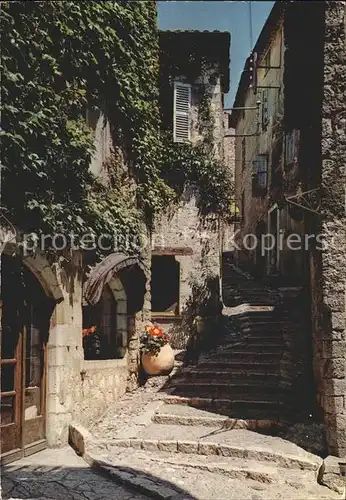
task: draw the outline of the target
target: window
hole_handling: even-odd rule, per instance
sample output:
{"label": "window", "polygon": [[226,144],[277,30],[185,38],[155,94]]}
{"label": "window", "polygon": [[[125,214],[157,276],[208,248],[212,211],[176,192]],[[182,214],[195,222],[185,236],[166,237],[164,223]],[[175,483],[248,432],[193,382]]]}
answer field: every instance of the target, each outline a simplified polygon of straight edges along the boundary
{"label": "window", "polygon": [[262,129],[266,128],[269,122],[269,90],[270,89],[266,88],[262,90]]}
{"label": "window", "polygon": [[[121,333],[118,329],[117,318],[117,305],[112,292],[108,285],[105,284],[100,301],[95,305],[83,306],[83,339],[84,357],[86,360],[109,359],[121,358],[122,337]],[[88,333],[89,329],[95,329],[95,331]]]}
{"label": "window", "polygon": [[246,147],[245,136],[242,140],[241,147],[241,158],[242,170],[243,172],[246,166]]}
{"label": "window", "polygon": [[190,119],[191,97],[191,85],[178,82],[174,82],[174,109],[173,130],[174,142],[185,142],[190,141]]}
{"label": "window", "polygon": [[299,150],[299,130],[295,129],[285,135],[285,166],[288,167],[297,163]]}
{"label": "window", "polygon": [[268,155],[262,154],[257,156],[253,163],[253,194],[256,194],[258,190],[262,191],[267,189],[268,177]]}
{"label": "window", "polygon": [[271,50],[269,49],[266,54],[263,60],[263,65],[265,68],[265,75],[267,74],[270,68],[271,62]]}
{"label": "window", "polygon": [[173,255],[164,256],[152,256],[151,277],[151,287],[152,315],[164,315],[173,316],[179,314],[179,300],[180,278],[180,266]]}

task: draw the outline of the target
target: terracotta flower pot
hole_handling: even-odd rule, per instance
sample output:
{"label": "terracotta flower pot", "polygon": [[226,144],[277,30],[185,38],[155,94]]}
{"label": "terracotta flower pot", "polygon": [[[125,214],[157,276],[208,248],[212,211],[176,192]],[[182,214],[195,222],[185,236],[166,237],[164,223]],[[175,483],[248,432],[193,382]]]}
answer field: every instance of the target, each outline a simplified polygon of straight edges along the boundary
{"label": "terracotta flower pot", "polygon": [[172,349],[170,345],[166,343],[160,350],[158,354],[154,355],[147,353],[143,353],[142,358],[142,364],[144,369],[148,375],[157,375],[168,374],[172,371],[174,364],[174,354]]}

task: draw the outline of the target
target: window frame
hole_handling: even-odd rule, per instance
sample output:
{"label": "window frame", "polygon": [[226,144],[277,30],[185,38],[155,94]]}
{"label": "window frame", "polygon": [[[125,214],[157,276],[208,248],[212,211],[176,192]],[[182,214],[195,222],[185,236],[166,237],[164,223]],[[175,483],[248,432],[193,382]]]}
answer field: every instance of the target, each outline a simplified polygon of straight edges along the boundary
{"label": "window frame", "polygon": [[[267,191],[269,178],[268,179],[269,169],[269,155],[266,153],[258,154],[253,162],[253,175],[252,173],[253,179],[253,190],[252,188],[253,195],[260,193],[264,193]],[[260,182],[260,178],[261,179],[265,178],[265,183]]]}
{"label": "window frame", "polygon": [[[173,142],[184,143],[191,141],[191,105],[192,85],[188,83],[184,83],[177,80],[175,80],[173,84]],[[176,107],[177,103],[177,89],[180,87],[184,87],[188,89],[188,111],[185,113],[181,111],[177,111]],[[185,139],[178,138],[177,135],[176,119],[179,114],[182,116],[186,116],[187,114],[188,121],[187,134],[187,138]]]}
{"label": "window frame", "polygon": [[264,88],[263,90],[262,88],[262,96],[261,115],[262,121],[261,119],[262,125],[262,129],[265,130],[268,126],[270,120],[269,111],[269,90],[268,88]]}
{"label": "window frame", "polygon": [[271,63],[271,47],[269,47],[264,57],[263,58],[263,63],[262,63],[265,68],[264,67],[265,72],[264,75],[265,77],[268,73],[270,69]]}
{"label": "window frame", "polygon": [[285,140],[284,147],[285,151],[284,152],[285,166],[286,170],[292,166],[295,166],[298,162],[299,151],[300,139],[300,129],[293,129],[290,131],[285,133]]}
{"label": "window frame", "polygon": [[[162,255],[152,254],[151,261],[151,269],[153,266],[153,260],[162,257],[170,257],[174,258],[175,264],[177,269],[178,277],[177,304],[176,311],[157,311],[151,310],[151,314],[152,318],[170,318],[168,319],[176,318],[180,318],[181,312],[180,306],[181,296],[181,265],[180,261],[176,259],[176,254],[172,253]],[[151,304],[152,309],[153,295],[153,289],[152,280],[153,276],[151,274],[151,291],[152,295]]]}

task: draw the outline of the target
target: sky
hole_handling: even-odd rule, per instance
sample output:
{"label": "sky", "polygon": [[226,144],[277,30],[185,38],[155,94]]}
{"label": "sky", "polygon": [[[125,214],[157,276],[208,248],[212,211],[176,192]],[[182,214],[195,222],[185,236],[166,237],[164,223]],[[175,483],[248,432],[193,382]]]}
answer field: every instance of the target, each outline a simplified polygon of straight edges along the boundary
{"label": "sky", "polygon": [[[225,100],[225,107],[232,107],[238,84],[245,62],[251,51],[274,3],[274,1],[158,1],[158,18],[159,28],[163,30],[186,29],[227,31],[231,33],[230,90]],[[250,4],[251,6],[252,28],[252,44],[251,42],[250,19]]]}

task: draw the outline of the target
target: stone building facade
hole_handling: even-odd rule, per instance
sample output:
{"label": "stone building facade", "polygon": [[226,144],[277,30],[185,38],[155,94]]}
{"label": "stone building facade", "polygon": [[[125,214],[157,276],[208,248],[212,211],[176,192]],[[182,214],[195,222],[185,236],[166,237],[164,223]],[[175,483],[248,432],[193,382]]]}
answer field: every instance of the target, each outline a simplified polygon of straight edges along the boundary
{"label": "stone building facade", "polygon": [[[210,32],[161,32],[160,38],[161,50],[161,109],[163,117],[163,125],[168,133],[173,135],[176,142],[187,142],[194,145],[206,141],[212,146],[215,159],[224,160],[224,94],[228,92],[229,80],[229,53],[230,37],[228,33]],[[187,188],[180,199],[178,208],[158,219],[155,228],[152,245],[152,321],[160,325],[169,333],[178,332],[187,301],[191,296],[192,282],[202,283],[207,276],[213,276],[220,280],[220,265],[223,229],[217,219],[203,223],[200,217],[197,204],[198,194],[195,189]],[[177,111],[180,87],[188,92],[186,132],[186,138],[174,135],[179,118]],[[176,346],[183,347],[186,339],[183,331],[171,338]],[[161,304],[161,309],[157,311],[156,302],[160,306],[158,298],[164,296],[168,291],[167,301]],[[195,57],[197,62],[191,70],[189,62]],[[170,294],[169,286],[173,286]]]}
{"label": "stone building facade", "polygon": [[[88,426],[105,412],[110,404],[118,400],[125,392],[138,386],[140,336],[150,318],[150,248],[144,249],[141,258],[141,269],[137,264],[137,258],[129,261],[122,254],[111,254],[119,257],[116,263],[111,264],[112,273],[98,275],[100,297],[96,304],[89,305],[86,300],[86,266],[82,252],[69,250],[56,259],[37,249],[33,252],[29,249],[22,254],[13,240],[5,246],[1,260],[2,272],[1,308],[2,312],[2,359],[6,366],[11,366],[14,350],[19,358],[26,356],[25,387],[23,391],[23,408],[22,437],[11,423],[11,411],[20,412],[19,402],[11,401],[12,391],[4,391],[9,395],[2,398],[2,425],[8,416],[8,433],[2,432],[2,460],[6,462],[19,457],[21,453],[30,454],[46,446],[62,446],[67,444],[69,424],[74,420]],[[108,124],[101,125],[102,115],[95,122],[95,152],[90,171],[106,180],[107,173],[103,166],[112,151],[112,146]],[[8,338],[14,327],[11,315],[18,303],[18,312],[29,318],[24,331],[26,336],[23,344],[18,336],[12,341]],[[89,326],[90,321],[96,326],[100,341],[100,355],[94,347],[89,354],[82,333]],[[15,378],[15,398],[18,399],[22,389]],[[25,292],[25,306],[18,302],[22,287]],[[10,383],[11,374],[7,368],[4,379]],[[19,450],[20,438],[24,439],[23,448]],[[94,310],[90,319],[88,310]]]}
{"label": "stone building facade", "polygon": [[[309,320],[311,332],[304,333],[310,344],[310,355],[313,366],[315,386],[310,388],[316,395],[315,399],[325,426],[330,453],[345,457],[345,368],[346,364],[345,331],[346,326],[344,265],[346,260],[345,207],[345,76],[341,68],[345,66],[345,2],[276,2],[245,67],[234,106],[255,108],[251,110],[238,109],[233,112],[231,123],[236,129],[236,192],[243,216],[240,228],[241,241],[249,231],[259,236],[264,233],[274,237],[275,245],[263,253],[248,249],[238,252],[238,258],[258,277],[280,287],[292,287],[303,292],[305,312]],[[254,156],[266,154],[266,163],[253,163]],[[270,91],[278,97],[270,102]],[[279,89],[266,90],[267,85]],[[257,116],[258,129],[253,128]],[[246,112],[251,116],[246,124]]]}
{"label": "stone building facade", "polygon": [[[152,272],[173,282],[172,293],[178,295],[176,317],[180,316],[191,290],[189,282],[191,270],[201,280],[204,267],[219,277],[220,262],[219,229],[217,225],[205,235],[209,228],[201,227],[196,204],[197,193],[186,191],[176,212],[170,218],[163,217],[151,239],[146,226],[142,230],[149,243],[141,252],[140,259],[114,252],[97,264],[93,263],[88,277],[85,271],[88,261],[80,250],[68,250],[55,257],[39,250],[21,252],[10,231],[1,261],[2,267],[1,311],[2,315],[2,365],[6,366],[3,374],[1,424],[6,426],[6,432],[2,432],[2,460],[6,462],[39,450],[47,446],[62,446],[67,444],[69,425],[74,420],[88,427],[127,391],[137,387],[140,363],[140,336],[150,319],[159,323],[160,317],[150,317],[154,307]],[[195,80],[189,80],[183,72],[179,81],[191,85],[189,119],[192,144],[201,139],[206,129],[211,133],[210,142],[216,156],[221,159],[223,155],[223,93],[228,91],[229,34],[203,34],[195,35],[215,38],[223,56],[216,51],[205,76],[198,67]],[[114,151],[111,131],[101,112],[94,110],[87,114],[87,122],[94,132],[95,151],[89,168],[93,175],[107,184],[107,162]],[[210,103],[211,122],[199,124],[199,103],[202,95],[197,91],[202,85]],[[28,319],[22,330],[12,322],[19,310]],[[26,370],[20,372],[19,360],[26,356]],[[9,231],[7,221],[2,221],[0,230]],[[22,238],[17,233],[17,242]],[[152,261],[157,256],[159,263]]]}
{"label": "stone building facade", "polygon": [[[280,264],[275,249],[270,254],[262,255],[260,247],[254,247],[250,234],[260,238],[261,234],[265,234],[274,221],[278,231],[279,211],[270,198],[270,191],[275,179],[275,170],[281,167],[281,154],[277,150],[282,144],[282,133],[280,122],[283,112],[284,41],[283,32],[283,18],[282,7],[276,4],[267,21],[254,48],[253,53],[247,60],[233,107],[240,108],[233,110],[231,117],[231,125],[235,130],[236,143],[235,148],[235,183],[236,203],[240,210],[241,221],[236,224],[237,241],[242,250],[238,256],[251,271],[258,269],[262,273],[277,272]],[[252,69],[256,61],[257,70]],[[287,215],[281,214],[281,218]]]}

